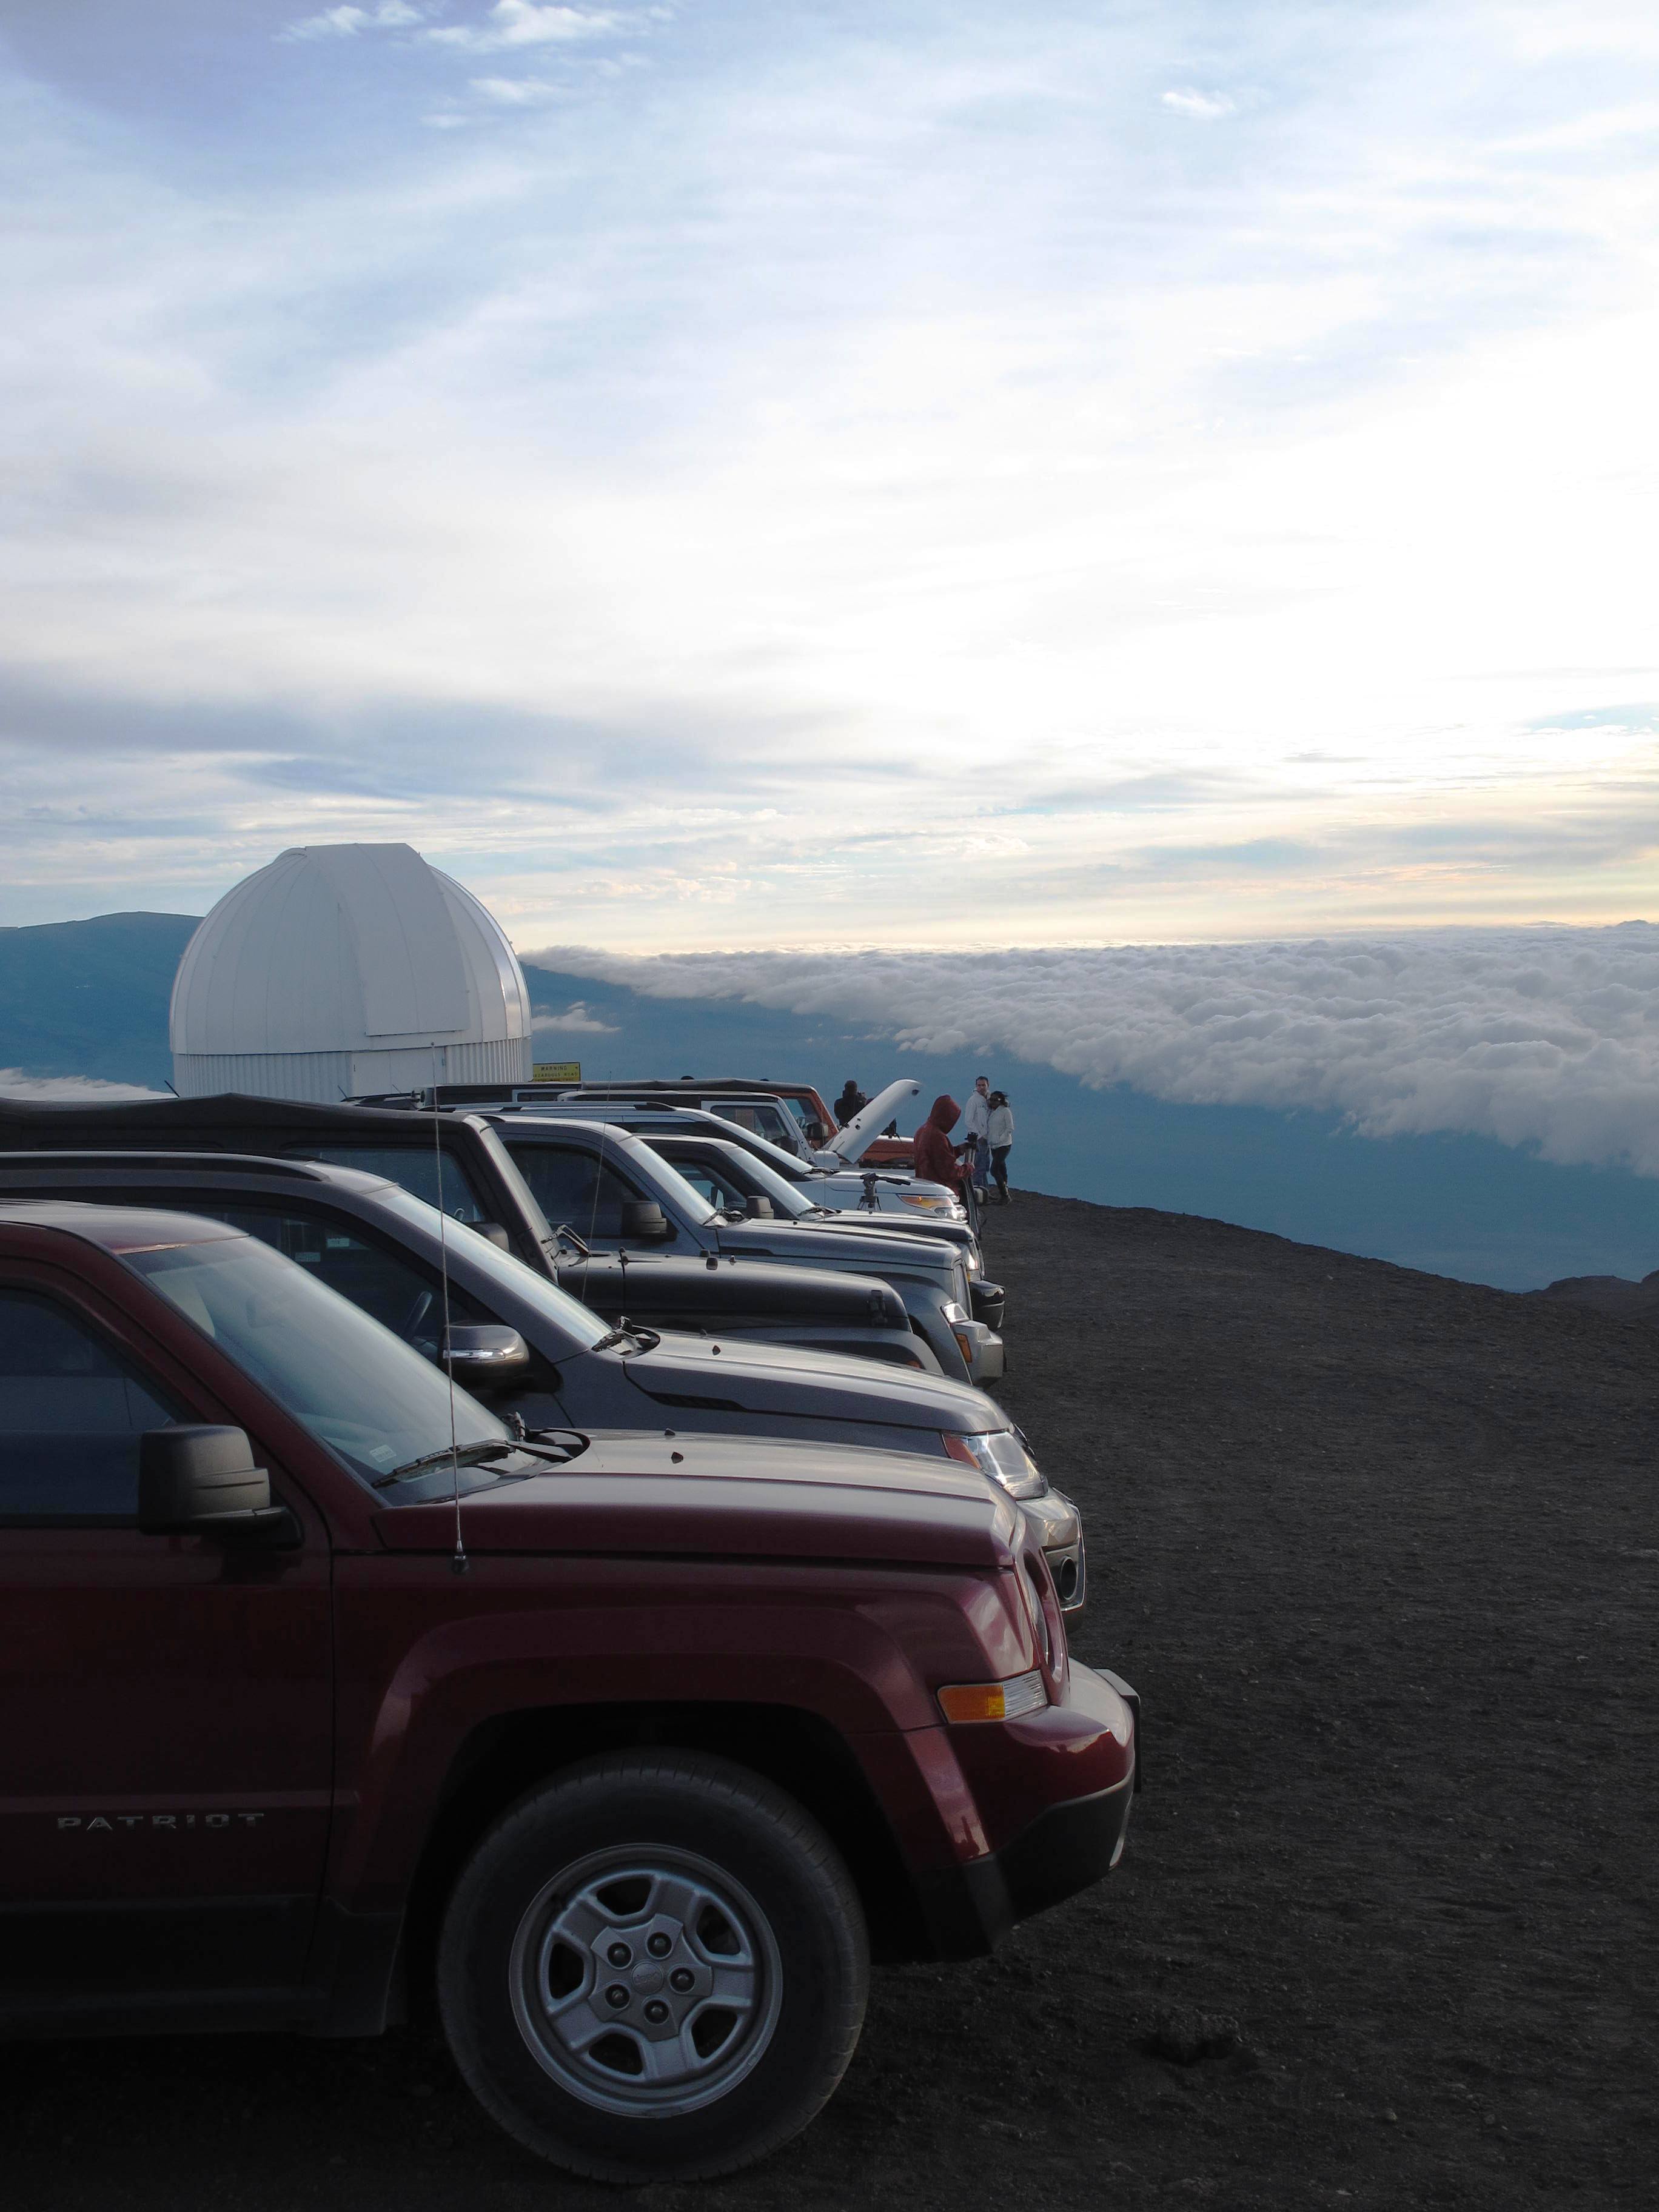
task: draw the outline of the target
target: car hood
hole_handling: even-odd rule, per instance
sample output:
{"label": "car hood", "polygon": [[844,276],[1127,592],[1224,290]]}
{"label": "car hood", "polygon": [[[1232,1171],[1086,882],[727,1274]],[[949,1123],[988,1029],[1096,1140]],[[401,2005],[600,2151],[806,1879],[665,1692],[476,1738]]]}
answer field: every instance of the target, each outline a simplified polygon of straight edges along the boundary
{"label": "car hood", "polygon": [[812,1219],[801,1224],[817,1231],[836,1235],[852,1233],[862,1237],[877,1237],[890,1239],[896,1236],[908,1242],[912,1240],[933,1244],[945,1243],[965,1254],[974,1242],[974,1232],[964,1224],[941,1218],[932,1220],[921,1216],[914,1220],[855,1207],[834,1208],[831,1219]]}
{"label": "car hood", "polygon": [[[566,1468],[466,1497],[461,1507],[463,1538],[469,1553],[646,1554],[884,1563],[994,1571],[1010,1563],[1021,1523],[1017,1508],[976,1470],[908,1455],[720,1436],[676,1439],[610,1432]],[[456,1507],[446,1499],[387,1509],[376,1520],[380,1540],[391,1552],[448,1553],[455,1544]]]}
{"label": "car hood", "polygon": [[819,1322],[904,1328],[908,1324],[902,1300],[885,1286],[821,1266],[780,1266],[737,1258],[681,1258],[596,1251],[586,1259],[560,1254],[554,1262],[556,1281],[603,1316],[613,1319],[623,1311],[643,1322],[659,1313],[688,1312],[717,1328],[724,1319],[763,1310],[781,1321],[804,1317]]}
{"label": "car hood", "polygon": [[641,1398],[665,1408],[665,1425],[674,1405],[691,1403],[710,1409],[912,1427],[960,1434],[1000,1431],[1008,1426],[1007,1415],[985,1394],[968,1383],[890,1363],[791,1346],[665,1333],[654,1350],[625,1355],[625,1372]]}
{"label": "car hood", "polygon": [[[718,1231],[721,1250],[739,1259],[750,1255],[807,1266],[848,1266],[855,1256],[852,1241],[842,1228],[808,1221],[776,1219],[739,1222],[720,1221]],[[860,1236],[855,1247],[857,1265],[886,1275],[938,1275],[951,1271],[955,1255],[941,1249],[939,1242],[896,1231],[883,1224]]]}

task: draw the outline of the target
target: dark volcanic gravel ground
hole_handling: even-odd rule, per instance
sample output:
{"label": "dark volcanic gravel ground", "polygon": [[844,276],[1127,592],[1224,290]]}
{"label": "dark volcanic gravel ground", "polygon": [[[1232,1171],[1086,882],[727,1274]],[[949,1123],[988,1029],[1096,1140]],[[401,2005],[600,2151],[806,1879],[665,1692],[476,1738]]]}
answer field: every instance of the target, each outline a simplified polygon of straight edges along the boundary
{"label": "dark volcanic gravel ground", "polygon": [[414,2029],[369,2045],[246,2040],[18,2047],[7,2053],[5,2198],[18,2208],[393,2208],[903,2204],[908,2212],[1084,2206],[1558,2208],[1656,2202],[1654,1848],[1659,1832],[1659,1532],[1652,1470],[1659,1353],[1650,1329],[1189,1218],[1025,1196],[989,1226],[992,1267],[1011,1287],[1009,1405],[1090,1520],[1094,1592],[1077,1647],[1134,1680],[1146,1702],[1148,1777],[1122,1869],[1107,1885],[1024,1928],[994,1961],[880,1975],[860,2053],[840,2095],[807,2136],[763,2168],[711,2189],[657,2186],[625,2199],[539,2169],[477,2116],[430,2033]]}

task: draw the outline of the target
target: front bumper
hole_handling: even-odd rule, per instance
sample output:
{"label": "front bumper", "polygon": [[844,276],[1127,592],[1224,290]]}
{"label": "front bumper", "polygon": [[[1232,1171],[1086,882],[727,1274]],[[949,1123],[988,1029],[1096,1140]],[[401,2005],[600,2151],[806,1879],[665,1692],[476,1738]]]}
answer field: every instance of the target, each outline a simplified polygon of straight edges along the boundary
{"label": "front bumper", "polygon": [[920,1871],[914,1877],[933,1956],[945,1959],[982,1955],[994,1948],[1017,1923],[1077,1894],[1115,1867],[1123,1852],[1133,1800],[1139,1778],[1139,1700],[1131,1687],[1107,1670],[1091,1671],[1073,1661],[1072,1696],[1085,1711],[1105,1689],[1129,1707],[1133,1728],[1129,1769],[1106,1788],[1048,1804],[994,1850],[947,1870]]}
{"label": "front bumper", "polygon": [[1069,1617],[1079,1613],[1086,1601],[1087,1571],[1086,1550],[1079,1508],[1064,1494],[1051,1489],[1043,1497],[1020,1501],[1021,1508],[1036,1531],[1053,1579],[1062,1613]]}
{"label": "front bumper", "polygon": [[1003,1339],[982,1322],[970,1319],[952,1322],[951,1327],[974,1383],[980,1387],[1001,1379],[1005,1372],[1005,1354]]}

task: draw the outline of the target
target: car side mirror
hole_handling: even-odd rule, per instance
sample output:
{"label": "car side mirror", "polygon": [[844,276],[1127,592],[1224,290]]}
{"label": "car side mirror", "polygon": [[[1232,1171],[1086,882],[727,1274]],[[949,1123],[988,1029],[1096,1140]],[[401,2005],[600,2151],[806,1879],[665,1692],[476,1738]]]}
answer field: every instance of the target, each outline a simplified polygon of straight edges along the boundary
{"label": "car side mirror", "polygon": [[666,1241],[674,1232],[660,1206],[655,1200],[624,1200],[621,1206],[620,1233],[623,1237],[646,1241]]}
{"label": "car side mirror", "polygon": [[466,1224],[494,1245],[505,1251],[511,1251],[510,1238],[505,1227],[497,1222],[485,1220]]}
{"label": "car side mirror", "polygon": [[773,1203],[766,1194],[749,1194],[745,1200],[744,1210],[748,1217],[754,1218],[771,1218],[774,1214]]}
{"label": "car side mirror", "polygon": [[456,1382],[474,1391],[503,1386],[521,1377],[530,1364],[530,1352],[520,1332],[502,1325],[453,1325],[448,1330],[445,1352],[441,1361]]}
{"label": "car side mirror", "polygon": [[227,1425],[185,1425],[145,1431],[139,1439],[138,1523],[141,1533],[150,1534],[197,1534],[262,1542],[298,1539],[298,1527],[286,1507],[272,1504],[269,1473],[254,1464],[252,1445],[244,1429]]}
{"label": "car side mirror", "polygon": [[821,1121],[815,1117],[807,1121],[805,1126],[805,1133],[809,1145],[816,1148],[823,1146],[827,1144],[830,1133]]}

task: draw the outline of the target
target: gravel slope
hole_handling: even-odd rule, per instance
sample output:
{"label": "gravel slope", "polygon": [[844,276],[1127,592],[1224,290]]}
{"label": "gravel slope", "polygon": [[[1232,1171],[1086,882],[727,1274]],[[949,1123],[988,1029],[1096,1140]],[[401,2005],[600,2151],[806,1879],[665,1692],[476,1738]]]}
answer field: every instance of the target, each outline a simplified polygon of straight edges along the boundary
{"label": "gravel slope", "polygon": [[1123,1867],[1109,1883],[1024,1929],[994,1961],[882,1975],[855,2066],[825,2118],[769,2166],[713,2190],[657,2186],[629,2197],[562,2181],[519,2154],[477,2116],[434,2040],[417,2030],[363,2046],[259,2040],[18,2048],[9,2054],[7,2197],[33,2212],[211,2201],[218,2208],[661,2205],[978,2207],[1145,2205],[1539,2208],[1654,2200],[1655,1840],[1659,1835],[1659,1534],[1652,1472],[1659,1352],[1650,1328],[1186,1218],[1025,1196],[989,1224],[992,1269],[1010,1285],[1008,1404],[1090,1520],[1093,1597],[1077,1647],[1133,1679],[1146,1699],[1148,1776]]}

